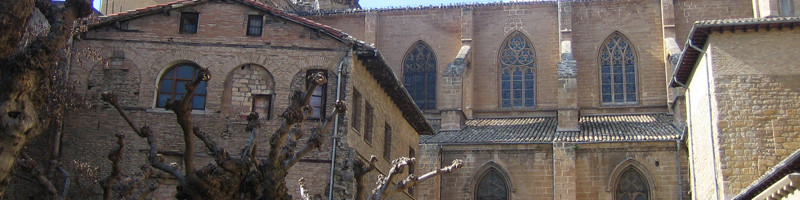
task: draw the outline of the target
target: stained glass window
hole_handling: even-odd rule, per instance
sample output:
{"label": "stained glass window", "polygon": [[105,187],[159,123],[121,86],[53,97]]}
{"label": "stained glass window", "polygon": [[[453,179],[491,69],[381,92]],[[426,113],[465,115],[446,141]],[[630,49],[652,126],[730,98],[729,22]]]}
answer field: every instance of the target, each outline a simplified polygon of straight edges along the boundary
{"label": "stained glass window", "polygon": [[[197,74],[200,69],[198,66],[190,64],[179,64],[169,69],[161,78],[159,82],[159,86],[157,98],[156,107],[161,108],[165,106],[167,99],[181,99],[186,93],[185,85],[190,83]],[[194,94],[192,101],[192,109],[199,110],[205,109],[206,89],[207,82],[203,81],[199,85]]]}
{"label": "stained glass window", "polygon": [[520,32],[514,32],[506,40],[500,53],[501,85],[501,107],[534,107],[535,103],[535,64],[534,60],[535,56],[533,48],[530,41]]}
{"label": "stained glass window", "polygon": [[407,52],[403,61],[403,67],[404,85],[413,99],[420,109],[436,109],[436,79],[437,73],[436,58],[430,47],[422,41],[417,41]]}
{"label": "stained glass window", "polygon": [[649,200],[649,186],[646,180],[642,174],[634,168],[630,167],[624,171],[618,182],[616,194],[618,200]]}
{"label": "stained glass window", "polygon": [[478,183],[476,191],[476,200],[508,200],[508,190],[506,182],[498,172],[494,169],[490,169],[483,175]]}
{"label": "stained glass window", "polygon": [[602,103],[607,104],[618,104],[633,103],[637,102],[636,67],[636,59],[633,46],[628,39],[621,34],[617,33],[613,33],[603,45],[600,55],[601,77],[601,93]]}

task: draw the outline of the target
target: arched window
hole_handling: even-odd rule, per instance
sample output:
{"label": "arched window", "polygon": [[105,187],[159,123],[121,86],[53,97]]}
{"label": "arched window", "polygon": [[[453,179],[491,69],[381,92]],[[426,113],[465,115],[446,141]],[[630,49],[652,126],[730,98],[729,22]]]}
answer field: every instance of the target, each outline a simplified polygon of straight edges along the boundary
{"label": "arched window", "polygon": [[436,81],[437,73],[436,58],[434,53],[428,45],[422,41],[416,41],[407,52],[403,61],[403,67],[404,85],[413,99],[420,109],[436,109]]}
{"label": "arched window", "polygon": [[622,174],[617,182],[616,191],[616,200],[648,200],[650,195],[649,194],[649,186],[648,182],[639,170],[633,167],[628,167]]}
{"label": "arched window", "polygon": [[[194,77],[196,77],[198,70],[199,72],[200,67],[196,65],[187,63],[183,63],[174,66],[167,70],[162,76],[159,82],[159,84],[156,107],[160,108],[164,108],[167,99],[171,98],[174,99],[181,99],[186,93],[185,85],[191,82]],[[192,101],[192,109],[199,110],[205,109],[206,95],[206,88],[207,82],[204,81],[200,83],[194,94]]]}
{"label": "arched window", "polygon": [[493,167],[485,172],[483,176],[481,176],[480,180],[477,185],[476,192],[476,200],[507,200],[509,195],[508,191],[508,187],[504,178]]}
{"label": "arched window", "polygon": [[513,32],[506,40],[500,53],[501,93],[501,107],[534,107],[535,103],[535,57],[534,50],[529,40],[520,32]]}
{"label": "arched window", "polygon": [[636,57],[633,46],[627,38],[618,32],[614,32],[608,37],[601,48],[600,56],[601,76],[601,96],[603,104],[628,104],[637,102],[636,67]]}

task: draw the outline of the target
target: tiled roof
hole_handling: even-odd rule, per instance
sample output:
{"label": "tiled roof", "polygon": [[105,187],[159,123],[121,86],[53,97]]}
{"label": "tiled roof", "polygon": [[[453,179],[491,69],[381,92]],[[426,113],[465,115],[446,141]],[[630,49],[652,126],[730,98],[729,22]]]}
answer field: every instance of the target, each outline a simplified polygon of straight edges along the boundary
{"label": "tiled roof", "polygon": [[673,75],[673,79],[670,84],[671,87],[677,87],[681,85],[685,85],[688,81],[689,77],[694,69],[697,61],[701,57],[701,52],[691,46],[699,48],[704,48],[706,42],[711,32],[716,31],[722,32],[727,30],[731,31],[752,29],[757,30],[780,30],[784,28],[793,28],[800,25],[800,17],[776,17],[774,18],[753,18],[731,19],[709,20],[695,22],[684,47]]}
{"label": "tiled roof", "polygon": [[[638,114],[634,115],[619,115],[585,116],[580,118],[580,131],[572,132],[556,132],[557,122],[555,117],[498,118],[471,119],[467,121],[464,129],[457,131],[439,131],[437,135],[421,138],[422,143],[460,143],[467,144],[504,143],[540,143],[563,142],[614,142],[637,141],[660,141],[675,140],[680,138],[680,134],[672,125],[672,116],[665,114]],[[440,120],[431,120],[431,124],[438,130],[440,126]]]}
{"label": "tiled roof", "polygon": [[[133,10],[113,14],[101,17],[100,22],[90,26],[93,27],[109,24],[116,21],[130,19],[166,11],[177,8],[196,5],[210,1],[211,0],[179,0],[163,4],[159,4]],[[326,25],[321,24],[299,16],[285,12],[279,9],[271,7],[260,2],[252,0],[231,0],[237,2],[238,2],[285,19],[303,25],[319,30],[340,40],[348,39],[349,36],[345,33],[339,30]]]}

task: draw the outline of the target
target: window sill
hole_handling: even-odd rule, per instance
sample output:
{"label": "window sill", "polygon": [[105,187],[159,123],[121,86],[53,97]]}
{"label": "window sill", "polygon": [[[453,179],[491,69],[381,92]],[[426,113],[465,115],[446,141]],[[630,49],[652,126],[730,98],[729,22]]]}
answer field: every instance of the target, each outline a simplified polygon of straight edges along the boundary
{"label": "window sill", "polygon": [[608,108],[609,107],[628,107],[637,106],[640,104],[637,102],[632,102],[628,103],[601,103],[601,106],[604,107]]}

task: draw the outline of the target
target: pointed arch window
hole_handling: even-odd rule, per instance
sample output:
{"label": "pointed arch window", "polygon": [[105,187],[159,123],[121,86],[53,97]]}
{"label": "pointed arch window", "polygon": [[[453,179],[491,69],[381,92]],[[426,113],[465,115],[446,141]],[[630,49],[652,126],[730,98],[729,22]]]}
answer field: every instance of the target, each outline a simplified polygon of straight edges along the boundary
{"label": "pointed arch window", "polygon": [[499,56],[500,60],[501,86],[501,107],[535,107],[535,57],[534,50],[529,40],[521,32],[516,32],[509,35],[504,44]]}
{"label": "pointed arch window", "polygon": [[404,85],[413,99],[420,109],[436,109],[436,79],[437,73],[436,58],[434,53],[428,45],[422,41],[417,41],[407,52],[404,58],[403,65]]}
{"label": "pointed arch window", "polygon": [[[159,81],[159,86],[156,105],[157,108],[164,108],[167,99],[182,99],[186,93],[185,85],[190,83],[197,74],[201,67],[193,64],[184,63],[173,66],[164,73]],[[192,109],[197,110],[201,110],[205,109],[206,95],[206,88],[207,82],[203,80],[195,91],[192,100]]]}
{"label": "pointed arch window", "polygon": [[617,182],[618,184],[616,187],[616,200],[648,200],[650,195],[649,192],[649,186],[648,182],[645,178],[641,172],[633,167],[628,167],[622,174]]}
{"label": "pointed arch window", "polygon": [[601,96],[603,104],[631,104],[637,102],[637,91],[636,56],[634,50],[633,45],[626,37],[616,31],[610,35],[601,48],[600,56],[601,76]]}
{"label": "pointed arch window", "polygon": [[494,169],[489,169],[480,179],[477,185],[476,192],[476,200],[507,200],[509,195],[508,194],[508,187],[504,178]]}

